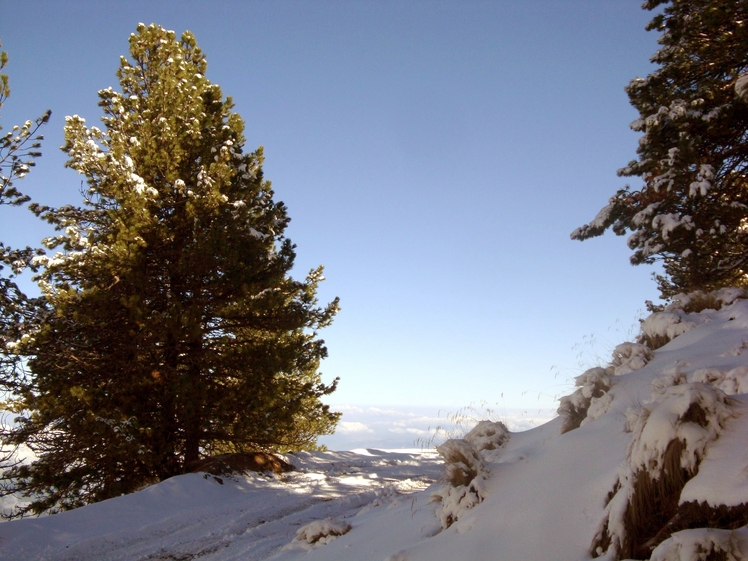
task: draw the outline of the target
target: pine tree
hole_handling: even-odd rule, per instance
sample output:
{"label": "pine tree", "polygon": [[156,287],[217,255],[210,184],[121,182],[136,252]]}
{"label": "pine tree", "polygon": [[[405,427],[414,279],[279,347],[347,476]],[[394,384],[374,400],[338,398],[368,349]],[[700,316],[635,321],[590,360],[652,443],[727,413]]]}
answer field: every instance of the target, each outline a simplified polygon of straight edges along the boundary
{"label": "pine tree", "polygon": [[25,417],[8,442],[28,445],[39,457],[34,463],[5,471],[12,489],[36,497],[24,512],[55,511],[130,492],[145,484],[185,472],[200,458],[217,452],[258,450],[283,451],[313,446],[318,435],[331,433],[339,416],[320,401],[337,387],[321,383],[318,367],[327,350],[316,332],[330,323],[338,308],[338,300],[319,308],[315,294],[323,269],[313,270],[303,282],[290,277],[296,247],[283,235],[289,220],[284,203],[274,201],[270,183],[262,178],[263,149],[243,153],[243,122],[221,90],[205,77],[207,61],[189,31],[178,40],[173,32],[140,24],[130,39],[131,60],[122,57],[118,74],[122,93],[110,88],[99,92],[104,128],[88,127],[80,116],[67,117],[65,130],[68,166],[86,176],[88,183],[84,206],[53,209],[32,205],[35,212],[55,225],[60,234],[44,241],[48,247],[62,249],[55,256],[36,258],[44,268],[38,281],[52,312],[30,338],[18,344],[18,352],[27,356],[35,385],[23,394]]}
{"label": "pine tree", "polygon": [[[20,339],[25,329],[32,324],[40,310],[40,302],[24,294],[15,281],[15,277],[28,267],[38,251],[29,247],[20,249],[9,247],[0,241],[0,391],[5,398],[12,398],[18,390],[28,382],[19,357],[8,349],[8,345]],[[15,186],[15,181],[24,177],[35,164],[35,159],[41,156],[40,148],[43,137],[38,130],[48,121],[52,112],[47,111],[34,121],[29,120],[22,125],[16,125],[0,137],[0,206],[19,206],[31,200]],[[8,65],[8,54],[0,50],[0,111],[10,94],[9,80],[7,74],[1,72]]]}
{"label": "pine tree", "polygon": [[627,89],[630,100],[641,116],[631,124],[632,129],[644,133],[639,142],[638,157],[618,172],[621,177],[642,177],[643,184],[638,191],[627,187],[618,191],[592,222],[574,231],[571,238],[581,240],[600,235],[610,227],[618,236],[632,231],[627,243],[633,252],[632,264],[663,262],[665,275],[656,277],[661,293],[666,298],[679,292],[747,284],[748,260],[748,182],[746,178],[748,163],[748,103],[740,94],[741,78],[748,70],[748,2],[741,0],[649,0],[643,5],[647,10],[663,9],[652,20],[646,29],[661,32],[659,42],[662,46],[651,60],[660,66],[648,77],[632,80]]}

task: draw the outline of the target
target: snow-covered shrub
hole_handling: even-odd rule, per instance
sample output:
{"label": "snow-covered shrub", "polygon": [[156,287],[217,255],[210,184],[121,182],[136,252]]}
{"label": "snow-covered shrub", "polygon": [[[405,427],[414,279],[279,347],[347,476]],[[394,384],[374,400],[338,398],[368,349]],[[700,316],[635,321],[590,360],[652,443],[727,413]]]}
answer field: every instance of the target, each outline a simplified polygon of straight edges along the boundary
{"label": "snow-covered shrub", "polygon": [[679,311],[664,311],[654,313],[641,321],[641,332],[638,341],[653,350],[661,347],[668,343],[676,337],[696,327],[697,323],[684,319],[685,312]]}
{"label": "snow-covered shrub", "polygon": [[695,471],[708,443],[716,439],[719,435],[725,423],[732,415],[725,393],[709,385],[698,383],[691,383],[674,386],[653,392],[651,402],[641,409],[633,429],[633,438],[628,451],[628,460],[630,465],[639,469],[646,469],[653,478],[658,477],[662,470],[661,459],[671,442],[677,440],[684,442],[684,453],[681,458],[681,466],[691,471]]}
{"label": "snow-covered shrub", "polygon": [[[703,368],[695,371],[690,375],[690,382],[709,385],[722,391],[727,395],[732,395],[748,393],[748,366],[744,365],[725,371],[716,367]],[[660,376],[652,381],[652,388],[657,390],[676,385],[687,384],[689,377],[677,366],[667,370]]]}
{"label": "snow-covered shrub", "polygon": [[679,294],[673,297],[671,303],[652,314],[641,322],[641,332],[637,341],[653,350],[662,347],[676,337],[692,329],[698,325],[695,321],[687,320],[685,316],[702,312],[708,310],[719,310],[723,307],[732,304],[739,299],[748,298],[748,292],[742,288],[727,287],[711,292],[696,291],[688,294]]}
{"label": "snow-covered shrub", "polygon": [[570,431],[598,418],[607,412],[612,399],[608,392],[612,385],[612,377],[630,373],[644,367],[653,356],[651,349],[645,345],[637,343],[626,342],[618,345],[614,348],[611,361],[607,368],[597,367],[589,369],[575,379],[575,385],[579,388],[569,396],[562,397],[557,412],[564,420],[562,428],[562,433]]}
{"label": "snow-covered shrub", "polygon": [[726,422],[732,415],[727,396],[721,390],[702,383],[679,384],[654,390],[650,402],[636,411],[630,411],[627,415],[632,433],[625,464],[619,473],[618,483],[606,507],[606,517],[592,545],[592,555],[599,556],[612,546],[620,558],[648,558],[654,547],[668,536],[672,530],[668,525],[678,511],[680,493],[688,480],[695,475],[708,444],[718,438]]}
{"label": "snow-covered shrub", "polygon": [[464,440],[471,444],[476,451],[493,450],[499,448],[507,442],[510,437],[510,433],[504,423],[484,420],[477,423],[473,429],[465,435]]}
{"label": "snow-covered shrub", "polygon": [[663,374],[652,380],[651,385],[654,390],[659,390],[677,385],[688,383],[688,376],[682,371],[680,363],[673,366],[664,370]]}
{"label": "snow-covered shrub", "polygon": [[654,549],[650,558],[651,561],[707,561],[711,560],[740,561],[748,558],[748,529],[729,530],[710,528],[701,528],[680,531],[673,534]]}
{"label": "snow-covered shrub", "polygon": [[649,347],[637,343],[625,342],[615,347],[612,360],[610,365],[613,370],[613,375],[623,375],[643,368],[652,358],[652,351]]}
{"label": "snow-covered shrub", "polygon": [[440,502],[437,515],[443,528],[447,528],[455,522],[465,510],[469,509],[482,502],[485,497],[485,484],[489,471],[479,453],[466,439],[451,439],[437,447],[437,451],[441,454],[445,462],[447,484],[433,494],[432,498]]}
{"label": "snow-covered shrub", "polygon": [[443,444],[437,447],[437,451],[444,458],[446,470],[446,479],[452,487],[466,486],[480,474],[486,471],[485,463],[473,446],[467,441],[463,439],[450,439]]}
{"label": "snow-covered shrub", "polygon": [[570,395],[562,397],[557,412],[564,420],[562,431],[564,433],[579,427],[586,417],[592,401],[603,396],[610,389],[611,383],[610,376],[606,368],[596,367],[588,370],[581,375],[575,378],[575,384],[579,389]]}
{"label": "snow-covered shrub", "polygon": [[724,306],[731,304],[737,300],[747,298],[748,294],[745,289],[736,287],[729,287],[710,292],[696,291],[686,294],[679,294],[673,297],[671,303],[666,308],[666,310],[681,310],[686,313],[698,313],[705,310],[719,310]]}
{"label": "snow-covered shrub", "polygon": [[297,530],[296,535],[291,545],[297,545],[304,549],[311,549],[312,546],[325,545],[350,531],[351,527],[347,522],[331,518],[320,520],[316,520],[303,526]]}
{"label": "snow-covered shrub", "polygon": [[706,368],[695,371],[693,375],[693,381],[711,385],[719,389],[728,395],[732,395],[748,393],[748,366],[740,366],[725,372],[715,368]]}

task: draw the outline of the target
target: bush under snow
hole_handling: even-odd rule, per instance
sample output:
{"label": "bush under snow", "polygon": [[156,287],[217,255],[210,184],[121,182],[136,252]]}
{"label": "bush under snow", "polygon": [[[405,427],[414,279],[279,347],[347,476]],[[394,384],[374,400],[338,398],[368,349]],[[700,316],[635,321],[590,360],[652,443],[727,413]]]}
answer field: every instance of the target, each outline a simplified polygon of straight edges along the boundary
{"label": "bush under snow", "polygon": [[575,383],[578,389],[570,395],[562,397],[559,404],[558,413],[565,421],[561,432],[567,432],[582,425],[594,400],[601,398],[611,388],[611,378],[606,368],[596,367],[586,371],[581,375],[575,378]]}
{"label": "bush under snow", "polygon": [[479,422],[472,430],[465,435],[464,439],[471,444],[476,451],[493,450],[498,449],[508,441],[510,437],[510,433],[507,428],[503,423],[484,420]]}
{"label": "bush under snow", "polygon": [[730,530],[711,528],[701,528],[680,531],[674,534],[655,548],[650,558],[651,561],[707,561],[711,559],[723,559],[727,561],[738,561],[748,558],[748,528],[742,528],[735,530]]}
{"label": "bush under snow", "polygon": [[310,549],[314,546],[326,545],[334,540],[350,531],[351,527],[347,522],[332,518],[328,518],[323,520],[315,520],[303,526],[297,530],[296,536],[289,546],[299,546],[303,549]]}
{"label": "bush under snow", "polygon": [[679,310],[671,312],[669,311],[658,312],[651,315],[642,321],[641,326],[641,333],[640,340],[646,343],[649,348],[656,349],[663,346],[678,336],[696,327],[698,324],[692,321],[685,319],[686,314]]}
{"label": "bush under snow", "polygon": [[445,462],[447,484],[433,494],[433,498],[441,503],[436,511],[442,528],[448,528],[461,516],[464,511],[472,508],[483,501],[485,497],[485,483],[489,474],[488,467],[478,452],[471,443],[463,439],[451,439],[436,448]]}
{"label": "bush under snow", "polygon": [[716,368],[707,368],[698,370],[693,373],[693,381],[708,384],[719,389],[728,395],[732,395],[748,393],[748,365],[744,365],[726,371]]}
{"label": "bush under snow", "polygon": [[[627,423],[632,436],[628,449],[626,462],[619,471],[617,488],[606,508],[606,516],[593,546],[593,553],[602,554],[603,543],[625,557],[640,555],[658,536],[647,528],[665,527],[668,518],[676,514],[680,493],[687,480],[695,474],[709,444],[717,439],[729,418],[733,416],[726,393],[709,385],[700,383],[685,383],[653,390],[649,402],[637,409],[627,411]],[[667,512],[669,502],[673,511]],[[658,516],[665,517],[658,521]]]}
{"label": "bush under snow", "polygon": [[651,359],[653,355],[651,349],[645,345],[630,342],[626,342],[616,346],[613,352],[613,357],[610,366],[613,371],[613,375],[618,376],[642,369]]}
{"label": "bush under snow", "polygon": [[663,346],[677,337],[691,330],[700,324],[711,320],[707,314],[700,314],[705,311],[716,311],[734,303],[740,299],[746,298],[747,294],[743,288],[724,288],[713,292],[707,293],[700,291],[674,296],[671,303],[642,321],[639,342],[644,343],[653,350]]}
{"label": "bush under snow", "polygon": [[597,367],[592,368],[575,378],[575,384],[578,388],[575,392],[560,399],[558,414],[565,420],[561,432],[567,432],[598,418],[607,412],[612,399],[608,392],[613,384],[612,376],[620,376],[644,368],[653,356],[651,349],[643,344],[627,342],[617,345],[612,354],[612,359],[607,368]]}

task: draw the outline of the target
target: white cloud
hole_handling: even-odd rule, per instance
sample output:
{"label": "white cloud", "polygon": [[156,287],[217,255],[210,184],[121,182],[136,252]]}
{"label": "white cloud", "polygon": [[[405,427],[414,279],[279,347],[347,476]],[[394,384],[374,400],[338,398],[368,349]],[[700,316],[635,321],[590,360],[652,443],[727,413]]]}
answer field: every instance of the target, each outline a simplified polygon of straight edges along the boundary
{"label": "white cloud", "polygon": [[375,431],[368,427],[364,423],[358,422],[351,422],[341,421],[337,427],[336,432],[340,432],[344,434],[363,433],[369,433],[373,434]]}
{"label": "white cloud", "polygon": [[426,430],[414,428],[390,428],[388,432],[399,434],[411,434],[423,437],[432,435],[433,431]]}

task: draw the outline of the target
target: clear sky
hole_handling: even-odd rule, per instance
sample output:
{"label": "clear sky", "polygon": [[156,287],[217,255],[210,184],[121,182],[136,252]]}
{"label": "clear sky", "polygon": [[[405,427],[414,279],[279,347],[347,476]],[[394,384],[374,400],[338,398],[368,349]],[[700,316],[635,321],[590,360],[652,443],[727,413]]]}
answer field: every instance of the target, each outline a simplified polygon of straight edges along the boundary
{"label": "clear sky", "polygon": [[[632,78],[649,74],[657,36],[643,30],[652,15],[640,9],[640,1],[610,0],[378,1],[130,1],[126,2],[7,0],[0,3],[0,39],[9,55],[10,96],[1,114],[4,129],[52,109],[38,167],[17,186],[43,204],[79,203],[80,177],[62,167],[66,158],[60,150],[64,115],[78,114],[98,125],[97,90],[117,84],[115,72],[138,22],[157,23],[178,33],[190,29],[209,59],[208,78],[232,96],[246,124],[247,149],[265,146],[265,173],[293,220],[286,234],[298,245],[297,275],[324,263],[327,277],[319,293],[323,303],[339,295],[342,309],[333,325],[322,333],[331,354],[322,366],[326,381],[339,375],[340,387],[329,401],[336,404],[458,407],[482,400],[508,407],[554,407],[554,397],[569,392],[571,378],[627,337],[647,299],[657,300],[651,268],[630,266],[625,239],[610,235],[582,243],[569,240],[571,230],[589,221],[624,182],[615,172],[635,157],[637,135],[627,127],[636,116],[623,89]],[[36,245],[46,230],[25,210],[0,208],[0,241]]]}

